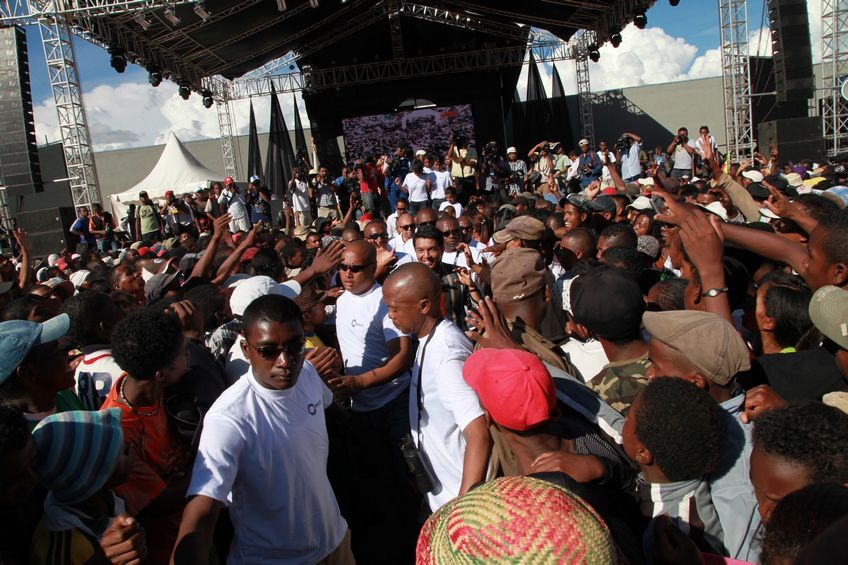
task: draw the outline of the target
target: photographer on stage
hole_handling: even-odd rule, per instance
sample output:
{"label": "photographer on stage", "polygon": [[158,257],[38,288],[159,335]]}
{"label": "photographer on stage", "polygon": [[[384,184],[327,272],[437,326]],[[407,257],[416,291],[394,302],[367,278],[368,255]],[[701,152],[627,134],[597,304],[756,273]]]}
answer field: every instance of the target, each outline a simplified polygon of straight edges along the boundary
{"label": "photographer on stage", "polygon": [[527,174],[527,167],[525,162],[518,157],[517,149],[514,147],[507,148],[507,165],[509,169],[508,173],[509,175],[506,180],[506,191],[508,196],[515,196],[524,191],[525,181]]}
{"label": "photographer on stage", "polygon": [[480,163],[479,171],[480,186],[487,194],[488,200],[496,200],[494,199],[506,200],[504,189],[505,180],[510,175],[511,171],[504,158],[499,154],[497,142],[493,141],[489,141],[484,147],[482,151],[482,159]]}
{"label": "photographer on stage", "polygon": [[450,170],[461,202],[465,205],[472,194],[476,193],[478,188],[476,175],[478,157],[475,149],[469,147],[468,138],[459,131],[455,131],[452,136],[452,143],[445,157],[445,164],[450,163]]}
{"label": "photographer on stage", "polygon": [[673,168],[670,175],[671,178],[679,178],[684,176],[691,178],[694,174],[694,156],[696,148],[695,143],[688,138],[688,130],[684,127],[680,127],[677,135],[668,146],[667,153],[672,157],[673,163]]}
{"label": "photographer on stage", "polygon": [[634,182],[641,176],[642,170],[640,159],[640,155],[642,146],[641,137],[636,134],[628,132],[624,132],[617,141],[615,147],[617,160],[620,162],[621,170],[621,178],[625,183]]}
{"label": "photographer on stage", "polygon": [[585,189],[590,184],[594,181],[600,179],[604,164],[594,151],[592,151],[588,139],[582,139],[579,141],[580,153],[578,159],[578,170],[580,175],[580,185],[581,189]]}

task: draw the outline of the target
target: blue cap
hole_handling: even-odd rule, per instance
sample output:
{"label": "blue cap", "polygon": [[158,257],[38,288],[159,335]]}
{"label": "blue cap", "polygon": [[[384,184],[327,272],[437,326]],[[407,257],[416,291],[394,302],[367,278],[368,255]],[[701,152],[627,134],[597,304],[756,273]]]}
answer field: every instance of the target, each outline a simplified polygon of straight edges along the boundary
{"label": "blue cap", "polygon": [[14,320],[0,323],[0,384],[4,383],[19,365],[34,346],[56,341],[68,332],[70,321],[68,315],[63,313],[42,323],[33,322],[22,320]]}
{"label": "blue cap", "polygon": [[260,180],[260,178],[258,175],[254,175],[250,177],[250,183],[254,183]]}
{"label": "blue cap", "polygon": [[828,192],[834,194],[840,198],[848,206],[848,187],[842,186],[837,186],[828,189],[824,192]]}

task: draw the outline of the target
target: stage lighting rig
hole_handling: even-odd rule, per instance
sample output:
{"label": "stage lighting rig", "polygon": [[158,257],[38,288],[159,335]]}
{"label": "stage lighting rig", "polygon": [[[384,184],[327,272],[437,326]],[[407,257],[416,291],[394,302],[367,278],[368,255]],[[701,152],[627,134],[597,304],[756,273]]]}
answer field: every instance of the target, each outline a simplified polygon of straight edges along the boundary
{"label": "stage lighting rig", "polygon": [[119,73],[124,73],[127,65],[127,60],[125,50],[118,46],[112,46],[108,48],[108,52],[110,55],[110,65]]}
{"label": "stage lighting rig", "polygon": [[593,44],[589,49],[588,54],[589,59],[593,62],[597,63],[600,58],[600,54],[598,46]]}
{"label": "stage lighting rig", "polygon": [[161,83],[163,79],[162,73],[159,67],[154,65],[152,65],[147,67],[148,74],[148,80],[151,86],[158,87]]}
{"label": "stage lighting rig", "polygon": [[635,15],[633,22],[636,27],[641,30],[646,28],[648,21],[647,16],[645,12],[640,12]]}
{"label": "stage lighting rig", "polygon": [[180,80],[178,83],[178,93],[183,100],[188,100],[191,94],[191,89],[189,83],[185,81]]}
{"label": "stage lighting rig", "polygon": [[211,108],[214,102],[213,96],[212,92],[207,89],[201,92],[202,99],[202,103],[205,108]]}
{"label": "stage lighting rig", "polygon": [[142,12],[138,12],[133,18],[136,23],[145,31],[147,31],[151,25],[150,22]]}
{"label": "stage lighting rig", "polygon": [[176,26],[181,23],[181,19],[177,16],[172,8],[166,8],[163,13],[164,17],[173,25]]}
{"label": "stage lighting rig", "polygon": [[622,37],[619,31],[611,34],[610,38],[610,42],[614,48],[618,48],[622,42]]}
{"label": "stage lighting rig", "polygon": [[206,23],[211,17],[209,13],[205,9],[202,0],[200,2],[196,3],[193,9],[194,13],[199,17]]}

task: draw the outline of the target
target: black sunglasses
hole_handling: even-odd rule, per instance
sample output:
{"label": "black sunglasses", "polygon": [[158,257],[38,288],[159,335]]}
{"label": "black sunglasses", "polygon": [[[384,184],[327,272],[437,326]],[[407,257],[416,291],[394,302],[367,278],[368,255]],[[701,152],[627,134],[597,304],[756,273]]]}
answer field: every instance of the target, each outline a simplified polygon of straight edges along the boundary
{"label": "black sunglasses", "polygon": [[388,235],[385,231],[381,233],[373,233],[366,237],[370,240],[384,239],[388,239]]}
{"label": "black sunglasses", "polygon": [[341,262],[338,266],[339,271],[350,271],[354,273],[358,273],[362,272],[366,269],[372,265],[371,263],[362,265],[348,265]]}
{"label": "black sunglasses", "polygon": [[448,230],[440,232],[446,237],[453,236],[458,236],[462,235],[463,231],[462,229],[455,229],[451,230]]}
{"label": "black sunglasses", "polygon": [[414,229],[415,225],[414,224],[410,224],[408,225],[398,225],[397,228],[400,229],[405,230],[409,230]]}
{"label": "black sunglasses", "polygon": [[263,345],[258,347],[245,340],[249,347],[253,348],[264,360],[276,360],[284,351],[288,360],[293,360],[299,358],[305,353],[305,342],[294,343],[283,346]]}
{"label": "black sunglasses", "polygon": [[436,222],[436,220],[432,220],[434,221],[430,221],[418,223],[414,224],[418,227],[429,226],[435,226]]}

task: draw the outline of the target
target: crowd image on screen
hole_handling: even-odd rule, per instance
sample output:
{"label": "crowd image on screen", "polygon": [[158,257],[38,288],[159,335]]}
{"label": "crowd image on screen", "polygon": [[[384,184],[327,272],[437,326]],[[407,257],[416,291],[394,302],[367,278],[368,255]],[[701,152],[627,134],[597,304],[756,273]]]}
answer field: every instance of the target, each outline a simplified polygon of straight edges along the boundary
{"label": "crowd image on screen", "polygon": [[446,118],[470,121],[470,107],[452,107],[368,117],[351,124],[344,169],[306,162],[275,195],[258,175],[243,183],[229,177],[189,193],[140,194],[128,217],[115,218],[99,204],[78,208],[69,247],[36,257],[29,233],[15,227],[0,266],[0,564],[176,563],[421,564],[486,563],[774,564],[846,563],[848,509],[848,169],[839,155],[823,162],[785,160],[777,146],[732,163],[703,126],[680,127],[672,139],[645,139],[636,131],[622,131],[618,140],[540,141],[529,148],[474,136]]}

